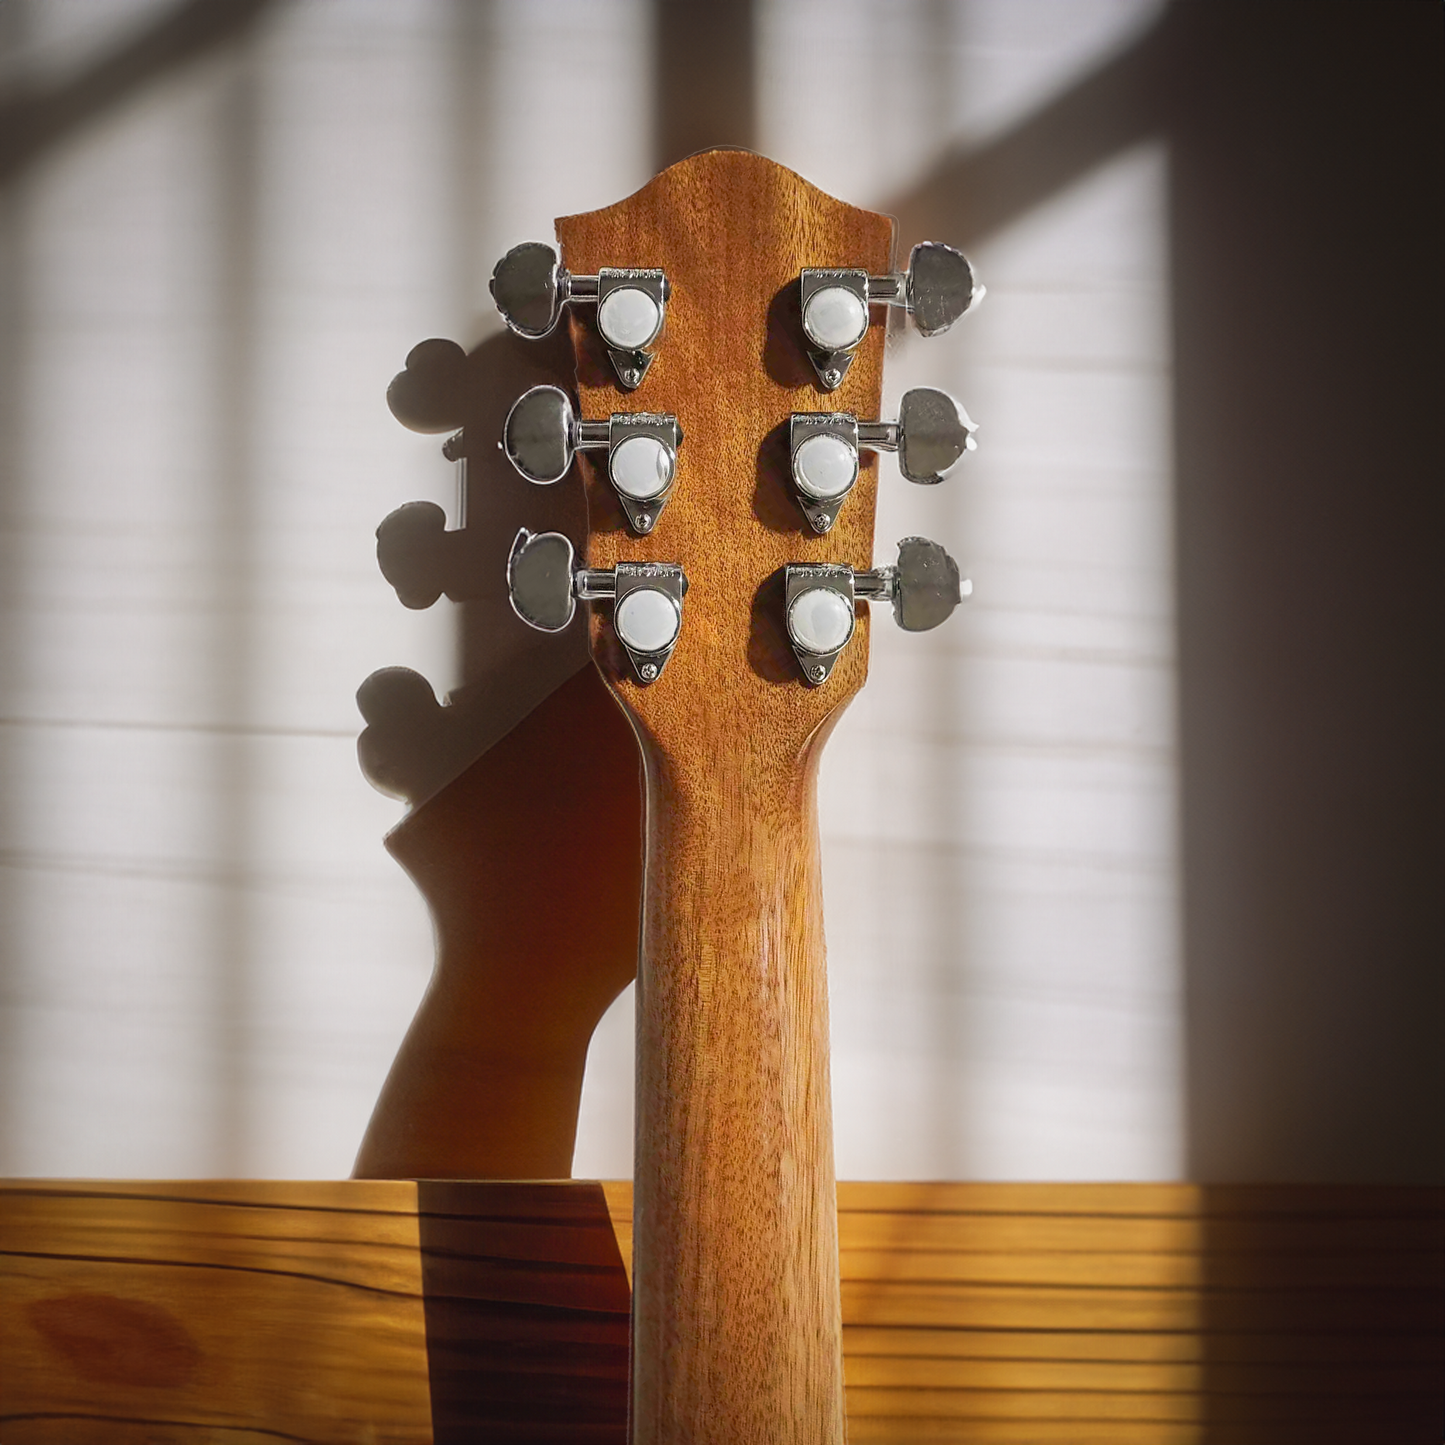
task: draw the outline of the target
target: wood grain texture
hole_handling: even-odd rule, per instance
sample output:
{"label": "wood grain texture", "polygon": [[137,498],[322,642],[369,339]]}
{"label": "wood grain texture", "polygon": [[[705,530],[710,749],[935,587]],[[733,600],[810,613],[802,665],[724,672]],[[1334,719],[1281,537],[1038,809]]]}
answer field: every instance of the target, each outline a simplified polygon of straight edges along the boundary
{"label": "wood grain texture", "polygon": [[565,264],[577,274],[609,267],[664,266],[672,286],[666,331],[643,387],[626,397],[616,389],[591,318],[573,317],[583,415],[643,409],[676,413],[684,431],[675,490],[653,534],[632,538],[603,476],[588,466],[589,566],[642,558],[683,564],[689,583],[680,640],[664,674],[651,688],[635,683],[602,608],[593,610],[593,655],[628,710],[644,751],[647,809],[642,951],[639,978],[632,1432],[637,1445],[836,1442],[843,1440],[825,972],[815,794],[818,756],[829,729],[867,674],[866,618],[824,688],[807,688],[785,638],[781,569],[794,560],[871,565],[876,467],[870,458],[833,531],[820,538],[808,529],[787,487],[786,419],[793,410],[851,410],[867,419],[880,414],[883,327],[873,326],[842,389],[825,400],[814,388],[797,315],[797,280],[804,266],[857,266],[877,273],[891,265],[892,221],[832,200],[786,169],[746,151],[710,151],[676,164],[622,204],[557,222]]}
{"label": "wood grain texture", "polygon": [[[195,1442],[313,1441],[333,1445],[406,1445],[432,1439],[416,1186],[404,1183],[196,1183],[10,1184],[0,1194],[0,1258],[5,1274],[0,1312],[0,1437],[9,1445],[191,1445]],[[162,1375],[153,1366],[157,1345],[171,1356],[172,1368]]]}
{"label": "wood grain texture", "polygon": [[[623,1441],[625,1435],[627,1264],[632,1192],[629,1183],[13,1183],[0,1186],[0,1437],[9,1445],[269,1441],[364,1442]],[[853,1442],[1136,1445],[1438,1445],[1445,1408],[1445,1193],[1438,1189],[1277,1186],[850,1184],[838,1185],[848,1429]]]}
{"label": "wood grain texture", "polygon": [[[365,1178],[567,1178],[570,1174],[587,1048],[600,1017],[635,974],[642,858],[640,769],[633,734],[592,666],[586,665],[459,777],[395,828],[386,842],[429,901],[439,941],[434,977],[385,1083],[356,1162],[355,1175]],[[590,835],[599,846],[578,847]]]}

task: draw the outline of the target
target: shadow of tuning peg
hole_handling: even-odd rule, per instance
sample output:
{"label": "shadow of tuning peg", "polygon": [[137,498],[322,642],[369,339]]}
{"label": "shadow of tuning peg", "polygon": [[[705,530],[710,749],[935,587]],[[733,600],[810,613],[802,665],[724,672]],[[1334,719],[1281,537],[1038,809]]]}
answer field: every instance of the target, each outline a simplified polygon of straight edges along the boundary
{"label": "shadow of tuning peg", "polygon": [[571,341],[565,327],[538,343],[505,331],[490,335],[468,354],[451,341],[427,341],[414,348],[387,393],[390,407],[402,424],[421,432],[455,432],[445,455],[462,462],[457,475],[464,526],[448,531],[444,510],[432,502],[411,502],[388,515],[376,531],[379,568],[405,606],[421,610],[445,596],[458,604],[460,682],[440,704],[426,680],[404,669],[383,669],[364,684],[357,698],[368,726],[358,743],[362,769],[378,789],[418,805],[457,775],[590,660],[587,630],[578,626],[559,636],[539,633],[520,622],[508,598],[507,567],[512,542],[521,526],[577,536],[587,531],[587,502],[581,486],[539,487],[519,476],[498,445],[507,415],[519,395],[536,385],[571,386],[573,369]]}
{"label": "shadow of tuning peg", "polygon": [[387,390],[387,403],[394,417],[409,430],[433,434],[480,427],[485,434],[484,451],[501,435],[503,416],[519,394],[541,381],[571,386],[574,364],[570,338],[565,328],[537,344],[509,332],[491,335],[468,353],[454,341],[435,338],[422,341],[412,348]]}
{"label": "shadow of tuning peg", "polygon": [[570,345],[564,333],[535,344],[506,331],[488,338],[467,354],[455,342],[433,339],[415,346],[387,392],[390,409],[405,426],[420,432],[453,432],[442,454],[459,463],[459,510],[466,523],[448,531],[443,510],[431,502],[410,502],[389,514],[377,529],[377,556],[382,573],[407,608],[426,609],[442,597],[479,606],[484,614],[466,619],[466,682],[485,675],[489,636],[511,621],[506,599],[505,568],[508,547],[519,526],[539,524],[576,533],[586,526],[586,504],[580,488],[543,489],[521,481],[499,446],[507,416],[521,393],[570,379]]}
{"label": "shadow of tuning peg", "polygon": [[380,792],[413,802],[432,794],[440,782],[456,774],[476,753],[465,719],[453,708],[439,702],[429,682],[420,674],[406,667],[386,667],[370,675],[357,690],[357,705],[366,724],[357,741],[358,758],[364,775]]}
{"label": "shadow of tuning peg", "polygon": [[472,369],[466,352],[454,341],[430,338],[418,344],[408,353],[403,370],[395,376],[387,390],[388,406],[399,423],[414,431],[432,433],[454,430],[464,424],[468,409],[468,384]]}
{"label": "shadow of tuning peg", "polygon": [[431,502],[416,501],[405,504],[388,515],[376,529],[378,566],[404,606],[415,610],[430,607],[444,594],[453,601],[465,600],[477,592],[478,579],[471,554],[475,549],[466,530],[447,531],[444,509]]}

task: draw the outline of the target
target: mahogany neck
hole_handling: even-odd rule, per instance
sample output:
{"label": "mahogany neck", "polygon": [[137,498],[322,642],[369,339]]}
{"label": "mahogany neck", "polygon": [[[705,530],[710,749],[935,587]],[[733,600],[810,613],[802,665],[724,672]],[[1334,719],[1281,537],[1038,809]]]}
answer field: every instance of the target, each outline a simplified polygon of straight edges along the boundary
{"label": "mahogany neck", "polygon": [[647,757],[647,858],[638,1000],[633,1379],[633,1445],[753,1442],[841,1445],[844,1435],[825,962],[815,784],[818,747],[799,766],[726,768]]}

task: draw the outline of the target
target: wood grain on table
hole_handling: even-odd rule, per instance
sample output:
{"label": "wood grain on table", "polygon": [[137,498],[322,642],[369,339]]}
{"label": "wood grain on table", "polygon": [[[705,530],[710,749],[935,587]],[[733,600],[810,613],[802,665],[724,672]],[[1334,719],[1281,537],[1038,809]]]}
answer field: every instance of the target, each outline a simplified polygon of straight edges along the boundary
{"label": "wood grain on table", "polygon": [[[317,1442],[326,1445],[454,1445],[474,1441],[620,1442],[624,1439],[631,1190],[629,1183],[15,1181],[0,1185],[0,1435],[5,1445]],[[1401,1187],[840,1183],[838,1194],[849,1437],[855,1445],[972,1442],[1183,1445],[1187,1442],[1438,1444],[1445,1404],[1445,1190]]]}

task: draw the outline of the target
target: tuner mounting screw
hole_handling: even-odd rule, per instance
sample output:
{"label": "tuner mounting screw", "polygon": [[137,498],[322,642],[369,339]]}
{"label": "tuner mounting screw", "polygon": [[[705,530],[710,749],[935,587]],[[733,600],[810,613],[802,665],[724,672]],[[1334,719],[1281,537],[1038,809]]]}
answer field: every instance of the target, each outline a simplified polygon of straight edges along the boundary
{"label": "tuner mounting screw", "polygon": [[641,678],[645,681],[653,681],[658,675],[658,668],[656,664],[649,662],[641,665],[638,670]]}
{"label": "tuner mounting screw", "polygon": [[828,674],[828,668],[821,664],[813,665],[809,670],[809,675],[812,680],[816,682],[821,682],[825,680]]}
{"label": "tuner mounting screw", "polygon": [[654,519],[650,513],[643,512],[638,514],[636,518],[637,527],[639,531],[646,532],[651,530],[654,523]]}

